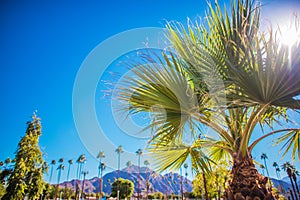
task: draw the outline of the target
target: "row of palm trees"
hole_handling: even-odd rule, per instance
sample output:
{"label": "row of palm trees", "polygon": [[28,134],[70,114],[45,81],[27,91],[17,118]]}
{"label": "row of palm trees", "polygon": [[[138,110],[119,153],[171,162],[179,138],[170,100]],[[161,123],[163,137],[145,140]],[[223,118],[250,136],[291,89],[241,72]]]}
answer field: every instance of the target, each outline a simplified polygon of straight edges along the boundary
{"label": "row of palm trees", "polygon": [[[85,178],[88,173],[89,172],[85,169],[85,165],[87,160],[85,155],[81,154],[76,161],[77,165],[76,177],[78,180],[82,180],[81,192],[80,189],[79,185],[80,184],[76,185],[76,195],[83,195],[84,191],[84,186]],[[50,164],[51,167],[50,172],[49,182],[52,182],[53,174],[55,165],[58,164],[57,169],[57,188],[59,184],[60,184],[62,172],[65,168],[64,162],[64,158],[60,158],[56,163],[56,160],[52,160]],[[103,192],[103,171],[104,171],[106,167],[104,162],[103,161],[104,157],[105,159],[105,154],[102,150],[98,153],[97,158],[99,162],[98,167],[98,172],[99,184],[99,190],[101,196]],[[136,153],[138,157],[138,165],[139,169],[138,174],[138,178],[139,180],[137,181],[138,187],[138,198],[139,200],[141,190],[140,185],[140,181],[139,183],[140,177],[141,157],[143,153],[142,149],[137,149]],[[122,145],[119,145],[115,151],[117,154],[117,159],[118,163],[117,168],[118,174],[118,178],[120,178],[120,172],[121,154],[125,152],[124,151]],[[70,175],[71,166],[73,165],[73,160],[71,159],[69,160],[68,161],[68,168],[66,181],[69,181]],[[147,168],[150,164],[149,161],[145,159],[144,163]],[[129,160],[126,164],[128,168],[132,164]],[[147,193],[148,195],[148,190],[149,188],[147,186]],[[97,196],[98,198],[98,193]]]}
{"label": "row of palm trees", "polygon": [[[290,188],[290,194],[291,198],[295,200],[299,200],[300,198],[299,185],[298,187],[297,180],[297,175],[299,175],[299,173],[295,167],[289,162],[286,162],[282,164],[281,167],[287,174],[290,180],[292,187],[292,191]],[[266,167],[268,166],[266,161],[268,158],[266,153],[262,153],[260,158],[262,159],[264,163],[263,166],[261,163],[260,168],[262,169],[262,173],[264,176],[264,170],[266,170],[267,176],[270,177],[268,168]],[[277,178],[279,180],[281,179],[280,172],[280,167],[277,162],[273,162],[272,166],[274,167]],[[271,187],[272,187],[272,183],[270,182]]]}

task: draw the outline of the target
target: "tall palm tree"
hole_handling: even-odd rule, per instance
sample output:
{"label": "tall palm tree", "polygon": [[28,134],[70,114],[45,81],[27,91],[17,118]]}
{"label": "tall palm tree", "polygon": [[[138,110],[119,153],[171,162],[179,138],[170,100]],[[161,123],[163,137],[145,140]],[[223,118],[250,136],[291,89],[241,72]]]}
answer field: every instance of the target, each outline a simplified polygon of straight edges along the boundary
{"label": "tall palm tree", "polygon": [[143,153],[142,149],[138,149],[136,152],[136,154],[138,157],[138,178],[137,182],[138,186],[138,192],[137,190],[138,196],[138,200],[140,199],[140,165],[141,157]]}
{"label": "tall palm tree", "polygon": [[280,169],[278,164],[276,163],[278,162],[273,162],[273,165],[272,166],[274,167],[278,181],[279,180],[281,179],[280,174]]}
{"label": "tall palm tree", "polygon": [[103,188],[102,190],[103,186],[103,171],[104,171],[106,167],[104,163],[101,163],[101,167],[100,165],[101,169],[100,176],[101,183],[100,184],[100,195],[102,195]]}
{"label": "tall palm tree", "polygon": [[267,153],[262,153],[260,158],[264,161],[264,167],[266,170],[268,178],[269,177],[270,177],[266,162],[266,159],[268,159],[267,155],[265,154]]}
{"label": "tall palm tree", "polygon": [[71,159],[69,160],[68,161],[68,168],[67,177],[67,181],[69,181],[70,171],[72,163],[73,165],[73,160]]}
{"label": "tall palm tree", "polygon": [[122,145],[119,145],[117,149],[115,151],[118,155],[118,178],[120,178],[120,157],[121,153],[125,152],[123,150],[123,149]]}
{"label": "tall palm tree", "polygon": [[100,177],[100,173],[101,167],[102,159],[106,157],[105,156],[104,151],[100,151],[98,155],[97,154],[98,161],[99,159],[98,172],[98,177]]}
{"label": "tall palm tree", "polygon": [[102,158],[106,157],[105,156],[104,151],[100,151],[98,155],[97,156],[98,160],[99,159],[98,171],[99,185],[99,190],[101,196],[102,194],[102,177],[99,176],[102,174]]}
{"label": "tall palm tree", "polygon": [[52,160],[50,164],[51,166],[52,164],[51,169],[49,181],[51,183],[53,172],[53,168],[56,164],[56,160]]}
{"label": "tall palm tree", "polygon": [[[77,165],[77,176],[78,182],[81,178],[81,174],[83,174],[82,172],[84,163],[86,162],[86,158],[85,154],[81,154],[76,161]],[[76,197],[74,198],[78,199],[80,196],[80,190],[79,181],[76,185],[76,190],[75,195]]]}
{"label": "tall palm tree", "polygon": [[[281,119],[285,119],[288,124],[291,120],[288,110],[292,109],[300,110],[300,101],[296,98],[300,93],[300,72],[298,67],[300,63],[299,42],[288,48],[280,43],[276,36],[276,32],[271,27],[269,32],[259,33],[260,15],[261,7],[248,0],[237,0],[232,3],[229,10],[223,10],[216,0],[215,5],[209,5],[209,13],[206,19],[206,24],[194,24],[190,22],[187,28],[179,23],[168,23],[167,28],[167,37],[171,46],[168,52],[162,52],[162,56],[149,52],[144,53],[142,59],[132,63],[132,69],[133,77],[128,77],[120,84],[119,91],[120,100],[124,102],[124,110],[129,109],[132,114],[147,112],[153,114],[154,118],[148,128],[153,131],[153,137],[150,141],[149,145],[159,170],[178,169],[190,155],[192,162],[192,166],[197,173],[210,171],[209,162],[219,154],[228,155],[232,162],[232,180],[225,193],[225,198],[229,199],[242,194],[243,198],[254,195],[262,199],[272,197],[272,193],[266,189],[267,179],[258,173],[251,155],[255,146],[265,138],[275,134],[282,133],[277,142],[286,142],[284,156],[290,149],[294,160],[300,148],[298,140],[300,133],[300,128],[284,128],[276,130],[277,126],[273,126]],[[212,138],[209,133],[202,138],[197,137],[199,130],[204,132],[203,128],[207,128],[219,136]],[[272,131],[263,135],[253,134],[257,127],[262,127],[263,131],[270,126]],[[190,134],[194,139],[192,144],[186,144],[183,139],[185,134]],[[160,109],[152,109],[159,104]]]}
{"label": "tall palm tree", "polygon": [[294,195],[296,200],[300,198],[299,187],[298,189],[297,183],[293,178],[295,175],[295,169],[293,165],[289,162],[286,162],[282,165],[282,169],[287,172],[289,178],[291,183],[293,192],[292,197],[294,193]]}
{"label": "tall palm tree", "polygon": [[60,183],[61,173],[62,170],[64,170],[64,165],[63,164],[64,160],[65,159],[61,158],[57,161],[60,163],[57,169],[58,170],[57,183],[58,185]]}

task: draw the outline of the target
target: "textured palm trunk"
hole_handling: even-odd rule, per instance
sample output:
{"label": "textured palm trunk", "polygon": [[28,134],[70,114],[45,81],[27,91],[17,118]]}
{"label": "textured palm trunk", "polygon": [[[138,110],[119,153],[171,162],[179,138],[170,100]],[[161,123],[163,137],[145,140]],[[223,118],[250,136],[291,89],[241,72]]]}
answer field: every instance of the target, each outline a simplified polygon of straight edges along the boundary
{"label": "textured palm trunk", "polygon": [[268,178],[263,176],[259,174],[255,166],[251,157],[244,157],[242,158],[234,158],[233,162],[234,161],[231,173],[232,173],[232,179],[229,183],[229,185],[224,194],[224,199],[231,200],[267,200],[271,200],[276,199],[272,194],[270,190],[268,190],[266,185],[268,181]]}

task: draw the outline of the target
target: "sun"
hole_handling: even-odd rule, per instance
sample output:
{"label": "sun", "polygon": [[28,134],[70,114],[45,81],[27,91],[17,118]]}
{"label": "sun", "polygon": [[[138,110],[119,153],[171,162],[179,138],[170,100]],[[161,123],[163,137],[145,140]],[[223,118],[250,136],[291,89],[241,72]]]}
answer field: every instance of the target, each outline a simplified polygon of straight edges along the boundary
{"label": "sun", "polygon": [[280,38],[279,38],[281,43],[286,46],[291,47],[295,44],[299,42],[300,42],[300,33],[299,22],[299,18],[295,18],[289,22],[285,22],[285,24],[279,25]]}
{"label": "sun", "polygon": [[284,32],[281,36],[281,40],[282,44],[286,45],[290,47],[292,46],[299,41],[300,35],[298,30],[298,32],[295,30],[290,29],[286,29],[285,34]]}

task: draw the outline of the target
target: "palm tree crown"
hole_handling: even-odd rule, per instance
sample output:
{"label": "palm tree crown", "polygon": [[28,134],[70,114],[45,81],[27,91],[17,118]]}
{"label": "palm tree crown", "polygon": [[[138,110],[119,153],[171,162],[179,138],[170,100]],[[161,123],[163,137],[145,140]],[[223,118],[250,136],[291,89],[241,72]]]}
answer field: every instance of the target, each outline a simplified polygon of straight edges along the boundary
{"label": "palm tree crown", "polygon": [[[132,114],[147,112],[154,116],[152,122],[147,128],[152,130],[154,136],[149,142],[149,149],[155,158],[158,170],[173,169],[178,169],[190,156],[193,170],[198,173],[202,172],[209,173],[211,163],[223,157],[231,158],[233,162],[232,172],[233,176],[232,185],[227,191],[227,198],[247,188],[257,187],[262,188],[263,198],[272,194],[267,192],[265,180],[257,172],[251,156],[254,147],[261,141],[267,137],[276,134],[283,134],[278,138],[277,143],[285,142],[284,156],[291,149],[293,159],[299,158],[300,146],[298,140],[300,133],[300,128],[284,128],[276,130],[274,125],[283,118],[288,124],[291,120],[288,110],[300,110],[300,101],[296,97],[300,95],[300,72],[299,68],[300,60],[300,42],[296,42],[290,49],[283,45],[276,37],[277,32],[270,28],[269,32],[259,33],[260,15],[260,6],[249,0],[238,0],[231,3],[231,9],[222,11],[221,6],[216,1],[214,5],[209,4],[209,13],[206,19],[206,24],[193,23],[189,21],[188,28],[179,23],[167,23],[167,38],[170,43],[170,48],[159,55],[155,53],[144,53],[142,58],[132,64],[134,76],[125,78],[119,89],[120,100],[125,103],[124,109],[129,109]],[[258,126],[264,130],[269,127],[273,130],[263,135],[253,134]],[[219,136],[214,138],[209,134],[198,137],[199,133],[204,133],[206,127]],[[191,144],[186,143],[184,139],[187,134],[194,140]],[[242,185],[239,180],[245,180]],[[246,172],[252,172],[251,176]]]}

